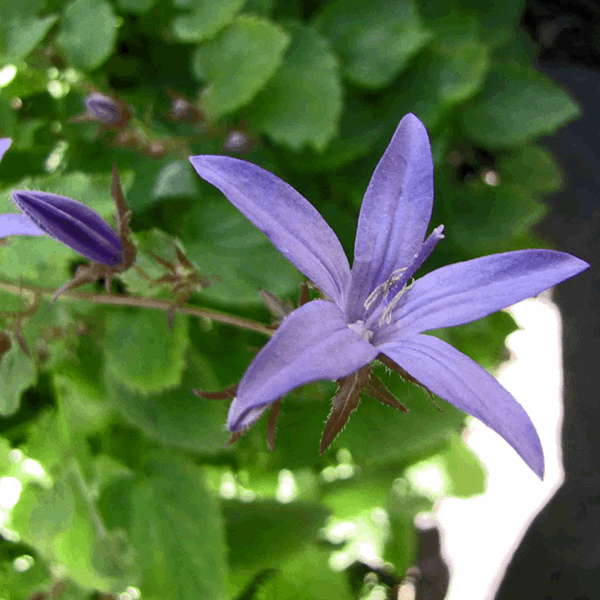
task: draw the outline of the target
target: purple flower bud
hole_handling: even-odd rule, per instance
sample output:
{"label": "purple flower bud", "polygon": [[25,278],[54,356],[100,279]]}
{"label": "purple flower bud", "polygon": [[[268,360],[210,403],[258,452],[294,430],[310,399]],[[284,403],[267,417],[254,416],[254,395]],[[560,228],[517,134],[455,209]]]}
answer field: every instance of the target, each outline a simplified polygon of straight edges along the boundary
{"label": "purple flower bud", "polygon": [[84,101],[88,117],[97,122],[109,125],[118,125],[124,120],[123,107],[116,101],[110,97],[100,93],[94,92],[86,97]]}
{"label": "purple flower bud", "polygon": [[[122,259],[122,246],[120,238],[111,226],[96,212],[82,203],[60,195],[38,191],[19,190],[11,192],[11,197],[17,206],[31,222],[46,234],[63,243],[90,260],[112,266],[119,264]],[[0,221],[0,236],[18,233],[29,234],[28,231],[13,231],[9,233],[4,232],[4,220],[8,217],[13,217],[17,215],[3,215]]]}

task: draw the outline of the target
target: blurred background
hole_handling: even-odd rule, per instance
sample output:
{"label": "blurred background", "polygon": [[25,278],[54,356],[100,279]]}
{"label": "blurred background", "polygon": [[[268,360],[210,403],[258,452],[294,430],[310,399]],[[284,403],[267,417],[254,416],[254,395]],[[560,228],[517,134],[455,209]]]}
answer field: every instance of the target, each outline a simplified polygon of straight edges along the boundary
{"label": "blurred background", "polygon": [[[434,332],[496,375],[530,413],[541,434],[550,468],[542,484],[495,434],[438,399],[439,410],[423,392],[380,369],[381,379],[411,411],[405,416],[366,398],[327,454],[319,456],[318,443],[336,385],[325,381],[295,390],[283,403],[273,453],[265,447],[266,421],[225,448],[227,402],[202,401],[191,390],[218,391],[236,383],[266,338],[261,334],[186,315],[104,305],[64,296],[48,310],[51,291],[67,281],[84,260],[49,238],[14,238],[0,243],[0,323],[6,348],[0,359],[0,599],[378,600],[596,599],[599,554],[596,320],[598,286],[594,269],[558,287],[553,297],[563,317],[546,296],[471,324]],[[0,136],[14,139],[0,166],[0,211],[17,212],[8,194],[14,189],[40,189],[79,199],[110,219],[114,209],[109,191],[111,165],[118,166],[131,210],[138,263],[113,283],[113,293],[175,301],[270,323],[272,319],[259,294],[261,288],[296,306],[303,278],[228,201],[192,173],[189,154],[226,154],[247,159],[279,175],[311,201],[336,232],[351,260],[359,208],[372,172],[403,115],[413,111],[429,128],[436,169],[436,198],[432,226],[444,223],[446,236],[421,272],[477,256],[526,248],[558,248],[594,264],[597,255],[598,127],[596,116],[600,23],[594,3],[447,0],[4,0],[0,5]],[[28,291],[39,290],[40,309],[28,312]],[[80,289],[99,295],[103,282]]]}

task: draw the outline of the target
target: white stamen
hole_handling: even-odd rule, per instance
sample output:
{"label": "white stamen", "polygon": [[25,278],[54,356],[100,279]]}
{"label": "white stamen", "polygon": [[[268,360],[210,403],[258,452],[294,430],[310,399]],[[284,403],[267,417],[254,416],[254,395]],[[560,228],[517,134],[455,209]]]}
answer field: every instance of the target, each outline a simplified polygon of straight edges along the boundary
{"label": "white stamen", "polygon": [[400,290],[385,309],[382,314],[378,326],[382,326],[384,322],[390,325],[392,318],[392,313],[396,305],[405,293],[411,289],[414,285],[415,281],[413,280],[411,283]]}
{"label": "white stamen", "polygon": [[364,303],[365,310],[368,310],[373,304],[379,296],[385,297],[395,283],[401,279],[403,274],[407,269],[407,267],[403,267],[393,272],[388,280],[378,286],[373,290]]}

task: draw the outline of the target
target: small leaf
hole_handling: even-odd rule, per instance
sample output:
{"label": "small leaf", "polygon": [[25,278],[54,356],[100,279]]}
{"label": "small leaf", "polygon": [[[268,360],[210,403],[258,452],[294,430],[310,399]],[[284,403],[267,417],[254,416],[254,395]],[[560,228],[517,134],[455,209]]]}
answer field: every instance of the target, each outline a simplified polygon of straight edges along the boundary
{"label": "small leaf", "polygon": [[313,28],[289,25],[287,29],[293,36],[293,41],[287,51],[283,65],[255,99],[249,111],[248,122],[257,131],[264,131],[274,140],[298,151],[303,145],[309,145],[321,152],[338,131],[342,107],[342,88],[338,68],[338,63],[326,39],[318,35]]}
{"label": "small leaf", "polygon": [[188,318],[180,314],[174,321],[173,328],[170,329],[165,313],[144,310],[115,311],[108,315],[106,321],[106,335],[104,345],[107,373],[129,389],[145,393],[156,392],[177,386],[180,382],[185,365],[185,353],[189,342],[188,333]]}
{"label": "small leaf", "polygon": [[328,511],[322,505],[299,502],[283,504],[274,500],[257,500],[251,503],[245,503],[238,501],[223,502],[223,512],[229,545],[229,559],[232,570],[242,570],[254,573],[260,569],[279,566],[287,559],[295,555],[316,539],[319,530],[324,524]]}
{"label": "small leaf", "polygon": [[316,21],[317,28],[333,41],[334,48],[341,58],[346,77],[356,84],[370,88],[380,88],[390,83],[407,65],[409,61],[426,43],[430,39],[432,34],[421,26],[414,2],[410,0],[376,0],[366,3],[361,0],[339,0],[325,4]]}
{"label": "small leaf", "polygon": [[314,547],[308,547],[303,553],[293,557],[289,560],[271,577],[267,581],[261,590],[261,595],[255,598],[265,600],[351,600],[357,597],[352,590],[348,575],[343,571],[335,571],[330,568],[328,562],[328,553],[322,549]]}
{"label": "small leaf", "polygon": [[[222,452],[228,433],[225,426],[229,402],[214,401],[193,395],[192,389],[201,383],[210,386],[215,385],[215,378],[209,362],[198,351],[190,350],[187,356],[188,366],[183,375],[181,385],[162,392],[147,394],[143,398],[109,376],[106,383],[107,389],[107,401],[127,422],[143,431],[145,435],[165,445],[204,454],[217,454]],[[165,315],[159,315],[165,320]]]}
{"label": "small leaf", "polygon": [[516,65],[495,64],[492,68],[477,100],[462,112],[462,121],[466,134],[486,148],[506,147],[524,142],[544,134],[551,133],[557,128],[579,115],[579,109],[566,93],[549,79],[532,68],[527,69]]}
{"label": "small leaf", "polygon": [[136,484],[131,491],[131,516],[130,535],[138,554],[138,561],[142,571],[142,580],[139,586],[143,597],[218,600],[223,599],[226,570],[226,549],[223,525],[218,502],[206,488],[202,470],[189,462],[163,454],[154,453],[150,456],[148,477]]}
{"label": "small leaf", "polygon": [[214,39],[199,46],[193,57],[192,69],[197,78],[209,84],[202,94],[203,109],[210,118],[214,120],[245,105],[261,90],[283,62],[283,56],[290,42],[290,37],[282,28],[267,20],[251,16],[240,16]]}
{"label": "small leaf", "polygon": [[40,18],[32,17],[22,20],[14,20],[8,23],[8,27],[5,33],[4,45],[5,61],[14,61],[22,59],[28,56],[31,51],[40,43],[58,19],[58,15],[50,15]]}
{"label": "small leaf", "polygon": [[95,69],[105,62],[113,51],[117,36],[118,20],[110,4],[104,0],[75,0],[67,5],[64,11],[62,21],[62,29],[56,40],[66,54],[68,59],[74,66],[87,71]]}
{"label": "small leaf", "polygon": [[[21,347],[15,343],[7,350],[3,352],[0,363],[0,415],[4,416],[8,416],[16,412],[19,408],[21,395],[26,389],[35,384],[37,375],[35,366],[32,358],[26,355]],[[6,334],[3,334],[4,348],[6,345]]]}
{"label": "small leaf", "polygon": [[119,8],[125,12],[136,14],[142,14],[150,10],[155,4],[157,0],[118,0],[118,4]]}
{"label": "small leaf", "polygon": [[151,194],[151,198],[155,200],[175,197],[178,196],[194,196],[198,194],[198,186],[197,177],[195,177],[188,160],[170,162],[158,171]]}
{"label": "small leaf", "polygon": [[497,167],[501,183],[517,189],[521,189],[532,195],[555,192],[561,188],[562,180],[560,169],[551,153],[539,146],[520,146],[501,160]]}
{"label": "small leaf", "polygon": [[188,6],[193,9],[187,14],[182,14],[175,16],[172,25],[173,32],[178,39],[184,42],[199,42],[212,37],[233,20],[244,4],[246,0],[220,0],[216,3],[212,0],[197,0]]}

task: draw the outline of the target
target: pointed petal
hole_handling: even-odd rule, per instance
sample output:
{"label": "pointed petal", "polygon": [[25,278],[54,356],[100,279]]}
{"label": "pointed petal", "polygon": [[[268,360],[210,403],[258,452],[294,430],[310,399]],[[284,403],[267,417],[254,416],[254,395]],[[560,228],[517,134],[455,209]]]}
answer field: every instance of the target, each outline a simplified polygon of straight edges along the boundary
{"label": "pointed petal", "polygon": [[48,235],[70,247],[77,252],[93,261],[111,266],[119,264],[122,259],[122,245],[118,235],[106,221],[96,212],[82,203],[60,195],[45,192],[20,190],[11,192],[11,198],[23,213],[41,229],[45,231]]}
{"label": "pointed petal", "polygon": [[428,134],[423,124],[414,114],[408,114],[401,121],[386,151],[376,167],[363,201],[358,224],[352,272],[352,297],[349,301],[349,321],[360,318],[363,302],[376,287],[386,281],[395,270],[409,266],[421,248],[431,216],[434,195],[433,182],[433,162]]}
{"label": "pointed petal", "polygon": [[386,328],[379,338],[379,342],[391,341],[398,335],[407,336],[438,328],[458,325],[474,321],[539,293],[581,272],[589,267],[587,263],[569,254],[550,250],[523,250],[484,257],[443,267],[418,279],[399,304],[393,316],[392,324]]}
{"label": "pointed petal", "polygon": [[46,235],[46,232],[41,229],[30,220],[27,216],[20,214],[4,214],[0,216],[0,238],[1,238],[13,235],[28,235],[37,236]]}
{"label": "pointed petal", "polygon": [[265,170],[247,161],[223,156],[203,155],[190,157],[190,162],[201,177],[216,187],[258,228],[264,233],[281,253],[331,298],[335,303],[341,303],[349,281],[349,263],[337,236],[313,206],[293,188],[279,178]]}
{"label": "pointed petal", "polygon": [[239,385],[237,395],[230,408],[228,422],[229,430],[235,431],[253,422],[266,407],[295,388],[307,383],[325,379],[335,380],[353,373],[373,360],[378,353],[377,349],[348,328],[341,311],[333,302],[314,300],[288,315],[274,335],[249,366]]}
{"label": "pointed petal", "polygon": [[3,156],[8,149],[10,148],[12,141],[10,138],[0,138],[0,161],[2,160]]}
{"label": "pointed petal", "polygon": [[396,362],[411,375],[437,395],[486,424],[500,435],[511,445],[530,468],[542,479],[544,471],[544,461],[542,448],[537,432],[525,410],[495,378],[475,362],[448,344],[434,337],[423,335],[418,335],[395,342],[379,346],[380,351]]}

